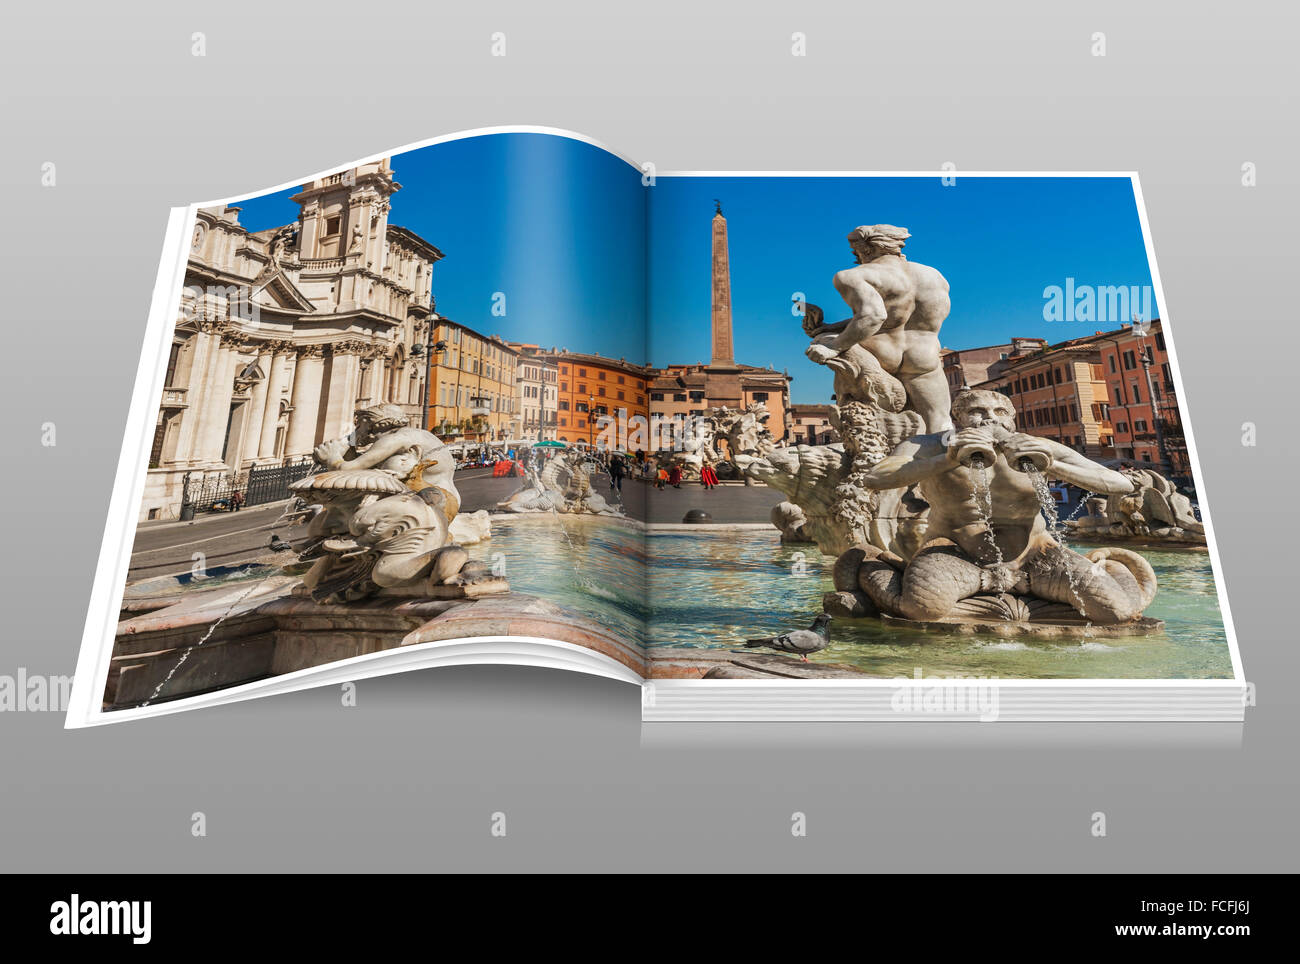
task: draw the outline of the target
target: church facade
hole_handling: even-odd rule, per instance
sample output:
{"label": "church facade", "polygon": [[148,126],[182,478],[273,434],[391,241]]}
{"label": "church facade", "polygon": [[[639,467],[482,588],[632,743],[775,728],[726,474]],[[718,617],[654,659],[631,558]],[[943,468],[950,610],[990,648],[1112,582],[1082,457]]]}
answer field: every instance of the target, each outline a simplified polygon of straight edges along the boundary
{"label": "church facade", "polygon": [[238,476],[253,468],[305,459],[319,442],[348,434],[356,408],[387,402],[399,405],[417,426],[425,423],[427,360],[432,325],[437,321],[431,283],[433,265],[444,255],[413,232],[388,222],[392,197],[400,188],[387,158],[312,181],[291,198],[300,207],[297,222],[252,233],[239,222],[239,207],[208,208],[198,211],[152,446],[140,521],[178,518],[187,475],[193,484],[217,476]]}

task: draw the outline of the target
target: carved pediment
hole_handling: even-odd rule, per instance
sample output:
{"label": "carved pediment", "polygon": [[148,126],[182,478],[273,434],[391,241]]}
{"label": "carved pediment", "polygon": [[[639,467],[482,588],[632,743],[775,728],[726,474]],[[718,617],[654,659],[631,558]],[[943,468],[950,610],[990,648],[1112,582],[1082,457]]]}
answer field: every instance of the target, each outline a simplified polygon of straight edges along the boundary
{"label": "carved pediment", "polygon": [[266,277],[259,279],[251,295],[252,302],[264,308],[309,312],[315,311],[315,307],[312,303],[283,271],[278,271]]}

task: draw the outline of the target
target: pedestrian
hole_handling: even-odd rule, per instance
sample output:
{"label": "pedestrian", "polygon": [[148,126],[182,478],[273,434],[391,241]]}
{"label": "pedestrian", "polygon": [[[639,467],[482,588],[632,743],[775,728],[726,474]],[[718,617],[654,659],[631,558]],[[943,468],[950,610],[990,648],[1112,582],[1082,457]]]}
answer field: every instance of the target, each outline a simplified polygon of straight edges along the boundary
{"label": "pedestrian", "polygon": [[609,468],[610,484],[611,492],[617,492],[621,493],[624,474],[624,465],[621,457],[617,455],[613,455],[610,460]]}
{"label": "pedestrian", "polygon": [[711,463],[705,462],[701,469],[701,482],[707,491],[713,489],[718,483],[718,477]]}
{"label": "pedestrian", "polygon": [[675,488],[680,489],[682,478],[682,470],[680,465],[674,464],[671,469],[669,475],[669,483]]}
{"label": "pedestrian", "polygon": [[657,469],[656,480],[656,488],[662,491],[665,487],[665,483],[669,480],[669,473],[667,469],[661,466]]}
{"label": "pedestrian", "polygon": [[231,509],[236,512],[239,511],[244,503],[244,497],[241,491],[235,490],[231,496]]}

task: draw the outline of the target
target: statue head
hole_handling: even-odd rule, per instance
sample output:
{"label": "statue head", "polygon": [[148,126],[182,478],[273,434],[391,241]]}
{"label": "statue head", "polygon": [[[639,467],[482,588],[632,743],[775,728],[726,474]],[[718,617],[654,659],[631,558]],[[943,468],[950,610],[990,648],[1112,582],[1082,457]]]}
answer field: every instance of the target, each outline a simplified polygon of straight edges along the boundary
{"label": "statue head", "polygon": [[360,446],[367,445],[378,436],[390,431],[408,426],[408,417],[398,405],[386,403],[357,410],[354,414],[356,430],[356,444]]}
{"label": "statue head", "polygon": [[849,233],[847,237],[858,264],[864,264],[882,256],[891,255],[902,257],[902,249],[911,233],[905,228],[887,224],[859,226]]}
{"label": "statue head", "polygon": [[1015,409],[1011,401],[1007,396],[995,391],[965,389],[958,392],[951,402],[951,414],[954,425],[959,429],[987,426],[991,424],[999,424],[1009,431],[1015,431]]}

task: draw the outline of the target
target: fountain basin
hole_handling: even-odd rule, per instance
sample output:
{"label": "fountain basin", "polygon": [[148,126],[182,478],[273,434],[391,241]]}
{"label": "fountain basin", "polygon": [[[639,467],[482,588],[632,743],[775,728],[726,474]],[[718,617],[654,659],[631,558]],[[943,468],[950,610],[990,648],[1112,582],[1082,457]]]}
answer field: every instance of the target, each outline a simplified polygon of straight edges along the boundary
{"label": "fountain basin", "polygon": [[[300,582],[268,566],[264,582],[245,580],[195,592],[178,603],[169,593],[165,605],[120,621],[103,700],[108,710],[182,698],[380,651],[437,641],[490,636],[537,637],[577,644],[612,658],[641,674],[645,669],[642,650],[592,619],[532,595],[510,592],[473,599],[435,599],[395,593],[346,604],[316,603],[300,593]],[[141,612],[150,606],[141,598]]]}
{"label": "fountain basin", "polygon": [[883,614],[877,617],[883,624],[931,632],[961,636],[994,636],[1002,638],[1025,637],[1042,640],[1081,640],[1152,636],[1164,632],[1165,622],[1144,616],[1130,622],[1106,625],[1089,624],[1081,620],[1076,622],[991,620],[975,621],[917,621]]}

